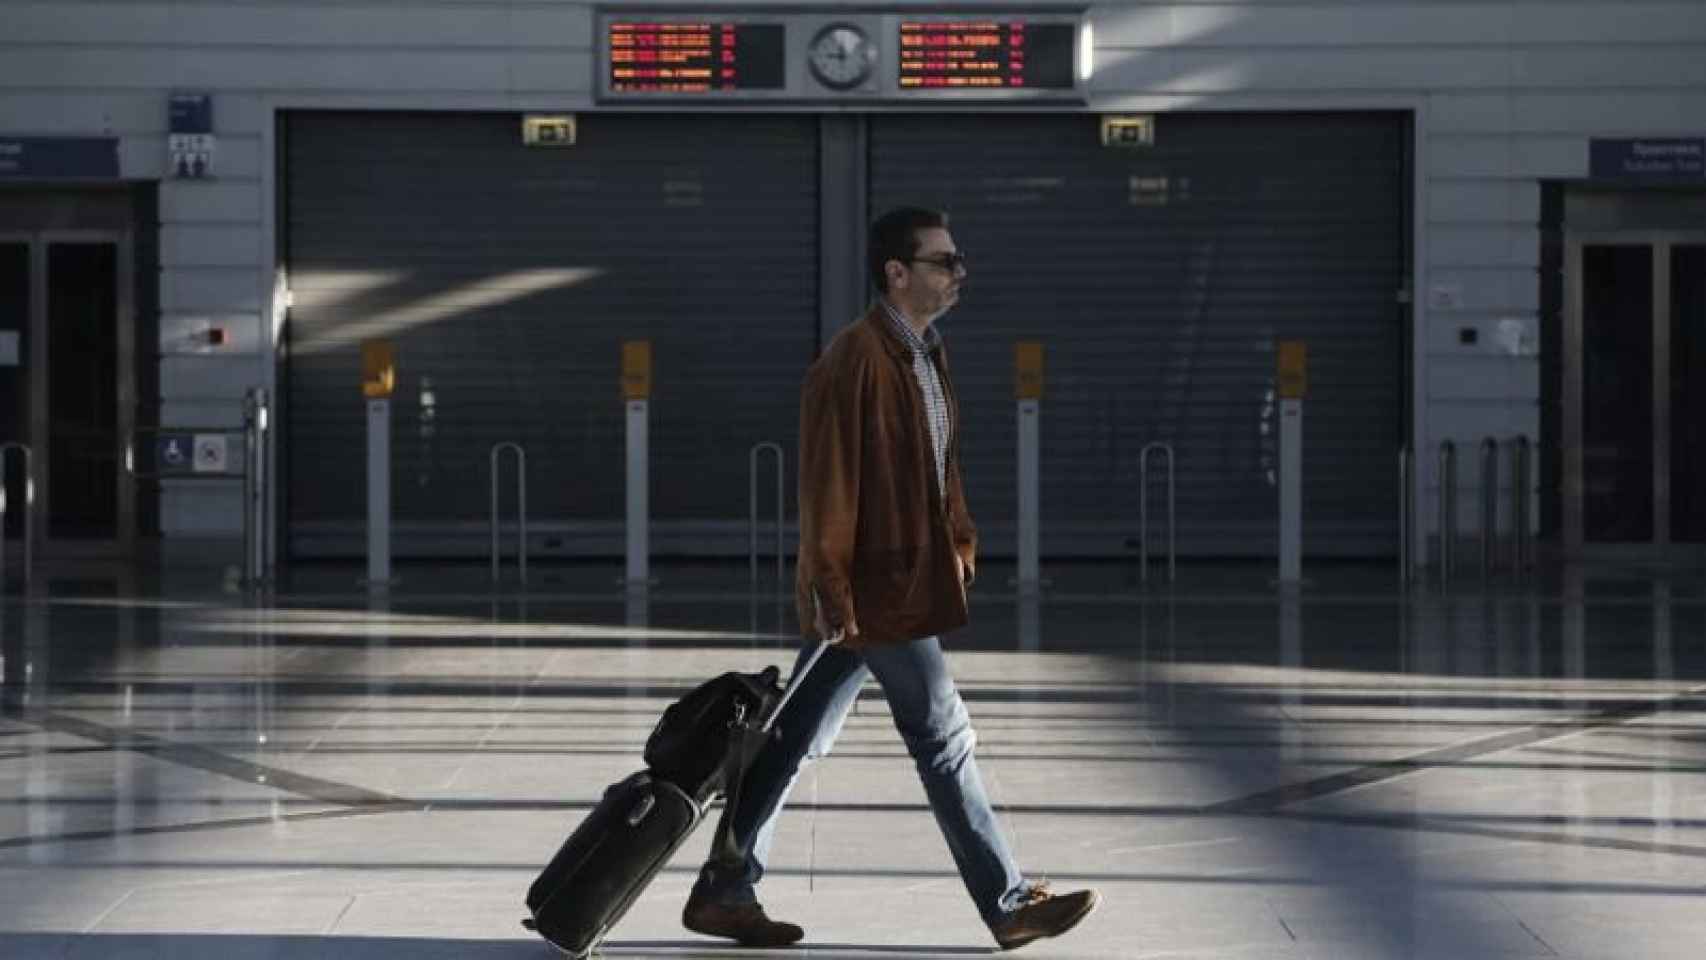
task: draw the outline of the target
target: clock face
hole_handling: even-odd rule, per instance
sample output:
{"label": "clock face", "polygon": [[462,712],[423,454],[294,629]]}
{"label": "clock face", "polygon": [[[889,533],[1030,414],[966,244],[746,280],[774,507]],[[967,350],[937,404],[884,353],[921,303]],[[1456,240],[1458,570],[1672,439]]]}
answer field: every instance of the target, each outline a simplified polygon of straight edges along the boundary
{"label": "clock face", "polygon": [[808,53],[808,61],[812,74],[823,85],[836,90],[847,90],[858,86],[870,76],[875,62],[876,49],[862,29],[849,24],[831,24],[818,32],[811,42]]}

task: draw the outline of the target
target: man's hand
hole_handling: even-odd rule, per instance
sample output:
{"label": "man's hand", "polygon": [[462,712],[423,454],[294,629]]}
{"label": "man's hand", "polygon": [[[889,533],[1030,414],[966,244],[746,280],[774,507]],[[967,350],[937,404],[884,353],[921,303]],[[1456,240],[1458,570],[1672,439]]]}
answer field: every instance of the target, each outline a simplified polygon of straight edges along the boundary
{"label": "man's hand", "polygon": [[860,632],[856,621],[850,618],[846,624],[839,623],[839,617],[826,615],[825,608],[814,587],[813,591],[814,611],[814,626],[818,637],[832,644],[838,644],[848,637],[858,637]]}
{"label": "man's hand", "polygon": [[968,575],[968,569],[963,558],[956,552],[954,555],[958,580],[962,587],[967,587],[971,584]]}

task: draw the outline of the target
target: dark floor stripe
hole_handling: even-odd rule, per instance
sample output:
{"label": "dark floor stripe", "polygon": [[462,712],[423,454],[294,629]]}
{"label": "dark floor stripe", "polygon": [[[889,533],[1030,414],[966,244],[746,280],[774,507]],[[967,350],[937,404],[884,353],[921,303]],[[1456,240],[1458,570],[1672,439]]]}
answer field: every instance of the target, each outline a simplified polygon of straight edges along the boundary
{"label": "dark floor stripe", "polygon": [[44,711],[10,714],[13,718],[34,724],[44,730],[68,734],[172,763],[255,785],[262,785],[320,802],[348,807],[418,807],[415,801],[352,785],[327,780],[238,759],[200,746],[175,742],[141,732],[119,729],[68,715]]}
{"label": "dark floor stripe", "polygon": [[1457,764],[1494,753],[1567,737],[1581,732],[1613,726],[1660,713],[1706,694],[1706,686],[1699,686],[1672,697],[1609,708],[1574,719],[1548,721],[1407,756],[1311,780],[1285,785],[1206,807],[1205,811],[1244,814],[1270,813],[1296,803],[1332,795],[1428,769]]}

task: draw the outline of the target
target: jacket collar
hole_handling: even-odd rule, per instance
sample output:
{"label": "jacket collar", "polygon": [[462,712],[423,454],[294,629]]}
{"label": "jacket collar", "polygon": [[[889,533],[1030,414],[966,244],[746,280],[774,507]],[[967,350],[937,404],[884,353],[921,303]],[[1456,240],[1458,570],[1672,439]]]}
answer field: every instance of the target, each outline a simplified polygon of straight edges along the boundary
{"label": "jacket collar", "polygon": [[[885,348],[895,359],[906,362],[911,362],[913,354],[910,346],[893,326],[893,322],[881,299],[871,302],[863,321],[875,330]],[[934,354],[940,352],[942,345],[940,337],[933,329],[932,334],[924,339],[929,351]]]}

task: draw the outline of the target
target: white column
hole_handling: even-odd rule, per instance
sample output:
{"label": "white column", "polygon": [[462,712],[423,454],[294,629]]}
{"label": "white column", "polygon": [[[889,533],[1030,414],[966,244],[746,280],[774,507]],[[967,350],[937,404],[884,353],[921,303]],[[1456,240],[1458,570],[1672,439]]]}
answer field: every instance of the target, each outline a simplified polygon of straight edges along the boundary
{"label": "white column", "polygon": [[368,511],[367,534],[367,582],[370,587],[384,587],[391,583],[391,554],[390,399],[369,398],[367,402],[367,491]]}
{"label": "white column", "polygon": [[1301,548],[1302,514],[1301,501],[1303,417],[1303,401],[1299,399],[1282,399],[1280,403],[1279,464],[1279,508],[1280,518],[1279,541],[1279,581],[1283,584],[1297,584],[1301,579]]}
{"label": "white column", "polygon": [[649,583],[649,451],[648,446],[649,400],[629,400],[626,404],[626,569],[624,582],[629,590],[645,590]]}
{"label": "white column", "polygon": [[1018,469],[1018,563],[1017,584],[1021,593],[1036,592],[1040,586],[1039,553],[1039,496],[1040,400],[1031,399],[1017,401]]}

